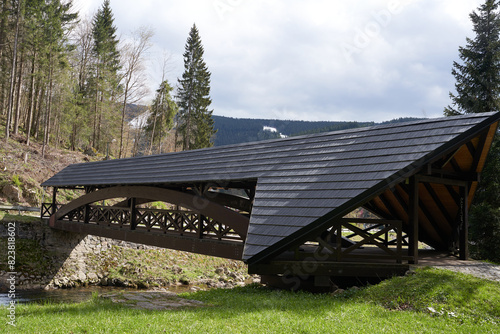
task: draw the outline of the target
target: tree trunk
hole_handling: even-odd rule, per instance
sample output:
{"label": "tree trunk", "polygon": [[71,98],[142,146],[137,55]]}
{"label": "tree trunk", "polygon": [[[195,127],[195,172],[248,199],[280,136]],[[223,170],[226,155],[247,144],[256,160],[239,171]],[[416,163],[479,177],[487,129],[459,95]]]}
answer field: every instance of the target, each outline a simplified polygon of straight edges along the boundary
{"label": "tree trunk", "polygon": [[[53,67],[51,63],[50,65],[49,76],[49,89],[47,99],[47,104],[46,109],[47,109],[45,122],[44,127],[44,136],[42,148],[42,157],[44,157],[46,148],[49,143],[50,120],[51,114],[51,110],[53,87]],[[51,58],[49,55],[49,59]]]}
{"label": "tree trunk", "polygon": [[33,126],[34,132],[33,134],[34,138],[39,138],[39,134],[40,130],[42,115],[42,107],[45,94],[45,90],[43,85],[42,87],[39,81],[36,86],[38,86],[36,90],[38,92],[36,96],[35,107],[36,117],[34,117],[34,124]]}
{"label": "tree trunk", "polygon": [[21,11],[22,0],[19,0],[17,11],[16,20],[16,28],[13,49],[13,53],[11,73],[10,80],[10,87],[8,103],[7,112],[7,118],[6,122],[5,131],[6,139],[10,138],[10,132],[12,113],[13,103],[14,87],[15,75],[17,56],[18,40]]}
{"label": "tree trunk", "polygon": [[24,50],[22,50],[19,63],[18,75],[17,84],[16,100],[14,114],[14,127],[13,132],[16,136],[19,132],[19,124],[21,111],[20,104],[21,96],[22,78],[24,63]]}
{"label": "tree trunk", "polygon": [[128,95],[128,81],[125,88],[124,97],[124,99],[122,109],[121,129],[120,130],[120,141],[119,158],[122,158],[123,144],[124,129],[125,123],[125,114],[127,101]]}
{"label": "tree trunk", "polygon": [[28,114],[28,115],[26,123],[26,143],[28,147],[30,144],[31,133],[32,127],[32,123],[33,115],[35,104],[36,99],[35,94],[35,67],[37,55],[36,50],[33,56],[33,58],[31,71],[30,94]]}
{"label": "tree trunk", "polygon": [[0,107],[2,111],[1,113],[2,117],[6,115],[6,111],[7,109],[5,105],[6,103],[6,80],[7,66],[6,57],[4,57],[5,51],[4,51],[6,44],[6,39],[8,28],[8,16],[7,14],[10,9],[9,7],[10,1],[6,0],[3,0],[2,3],[1,13],[3,14],[0,23]]}

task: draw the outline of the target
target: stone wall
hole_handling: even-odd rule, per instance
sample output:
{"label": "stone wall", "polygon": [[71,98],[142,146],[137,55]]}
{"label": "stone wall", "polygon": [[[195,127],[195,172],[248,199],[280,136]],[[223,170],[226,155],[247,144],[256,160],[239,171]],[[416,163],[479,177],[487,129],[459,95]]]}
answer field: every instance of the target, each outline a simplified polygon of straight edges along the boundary
{"label": "stone wall", "polygon": [[106,238],[54,230],[48,227],[48,223],[33,220],[29,222],[14,222],[4,221],[0,222],[0,291],[6,290],[9,269],[7,265],[7,240],[9,223],[14,223],[16,230],[16,265],[17,279],[16,286],[18,290],[35,289],[65,288],[98,283],[103,279],[102,274],[89,265],[89,258],[109,249],[113,246],[118,246],[137,249],[150,249],[154,247]]}

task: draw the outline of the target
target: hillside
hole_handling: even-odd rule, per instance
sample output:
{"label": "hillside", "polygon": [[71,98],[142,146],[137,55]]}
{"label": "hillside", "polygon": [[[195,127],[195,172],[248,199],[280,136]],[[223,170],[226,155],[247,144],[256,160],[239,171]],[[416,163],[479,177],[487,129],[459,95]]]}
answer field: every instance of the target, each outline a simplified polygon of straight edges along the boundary
{"label": "hillside", "polygon": [[[25,145],[25,138],[20,136],[12,136],[7,143],[4,138],[0,147],[0,205],[22,205],[39,207],[43,199],[47,200],[50,195],[41,188],[40,184],[68,165],[76,163],[80,163],[92,160],[101,159],[104,157],[90,157],[78,151],[73,151],[48,147],[44,157],[42,157],[42,145],[33,141],[29,147]],[[62,192],[62,197],[66,192]]]}
{"label": "hillside", "polygon": [[[343,121],[300,121],[282,120],[260,119],[242,119],[213,115],[214,126],[217,131],[214,141],[214,145],[218,146],[248,142],[269,139],[332,131],[376,125],[379,123],[371,122]],[[390,123],[416,120],[419,118],[400,118],[383,123]]]}

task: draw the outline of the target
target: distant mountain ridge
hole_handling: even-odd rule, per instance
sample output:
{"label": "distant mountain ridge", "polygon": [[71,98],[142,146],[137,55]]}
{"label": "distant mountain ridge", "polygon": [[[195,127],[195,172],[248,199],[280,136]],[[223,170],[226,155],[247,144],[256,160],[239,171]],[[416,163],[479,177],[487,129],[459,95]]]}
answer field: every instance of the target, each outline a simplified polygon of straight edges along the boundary
{"label": "distant mountain ridge", "polygon": [[370,126],[385,123],[392,123],[403,122],[422,119],[423,118],[401,118],[381,123],[369,122],[345,121],[299,121],[283,120],[261,119],[246,119],[212,115],[214,122],[214,126],[217,131],[214,141],[214,146],[218,146],[278,138],[340,130]]}
{"label": "distant mountain ridge", "polygon": [[[214,140],[214,146],[218,146],[256,141],[270,139],[274,139],[301,135],[349,129],[376,125],[378,124],[404,122],[423,119],[408,117],[395,119],[381,123],[371,122],[343,121],[303,121],[264,119],[234,118],[230,117],[213,115],[214,126],[217,131]],[[127,118],[129,125],[135,128],[139,128],[144,125],[148,115],[148,107],[141,105],[128,104],[126,112]]]}

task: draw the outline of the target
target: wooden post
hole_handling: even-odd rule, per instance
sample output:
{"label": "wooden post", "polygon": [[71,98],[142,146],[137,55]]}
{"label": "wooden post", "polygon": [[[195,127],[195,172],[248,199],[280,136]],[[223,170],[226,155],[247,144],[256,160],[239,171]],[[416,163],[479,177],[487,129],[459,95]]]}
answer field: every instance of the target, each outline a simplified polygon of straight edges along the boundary
{"label": "wooden post", "polygon": [[460,260],[468,260],[469,255],[468,242],[468,184],[460,188],[459,225],[459,256]]}
{"label": "wooden post", "polygon": [[58,188],[56,187],[53,188],[52,205],[52,210],[51,215],[54,215],[56,213],[57,209],[57,194]]}
{"label": "wooden post", "polygon": [[415,176],[410,177],[409,190],[409,228],[408,232],[409,240],[408,251],[408,255],[413,258],[408,263],[414,264],[418,264],[418,213],[419,207],[418,184],[418,180]]}
{"label": "wooden post", "polygon": [[203,238],[203,223],[205,219],[205,216],[201,214],[198,214],[198,238],[201,239]]}
{"label": "wooden post", "polygon": [[136,198],[132,197],[134,198],[130,198],[130,229],[135,231],[137,223],[136,220]]}
{"label": "wooden post", "polygon": [[90,205],[88,204],[86,204],[84,208],[84,223],[87,224],[89,223],[90,219]]}
{"label": "wooden post", "polygon": [[397,237],[397,253],[398,257],[397,259],[397,263],[400,264],[402,263],[402,221],[399,221],[396,227],[395,226]]}
{"label": "wooden post", "polygon": [[336,237],[336,259],[339,263],[342,259],[342,221],[338,221],[338,225]]}

